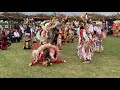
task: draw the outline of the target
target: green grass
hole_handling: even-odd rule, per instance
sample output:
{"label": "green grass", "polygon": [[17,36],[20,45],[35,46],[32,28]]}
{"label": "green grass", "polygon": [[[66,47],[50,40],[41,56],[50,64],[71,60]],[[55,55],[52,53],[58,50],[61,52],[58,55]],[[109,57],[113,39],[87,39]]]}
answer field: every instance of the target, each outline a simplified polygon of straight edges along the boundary
{"label": "green grass", "polygon": [[82,62],[76,54],[77,41],[75,39],[75,42],[71,44],[65,44],[67,45],[63,46],[63,50],[64,51],[60,52],[60,59],[63,59],[67,61],[66,63],[56,64],[53,65],[49,67],[45,67],[38,65],[34,67],[29,67],[29,62],[30,64],[33,60],[33,57],[31,56],[32,52],[32,50],[24,50],[23,48],[23,44],[21,43],[16,43],[12,44],[12,46],[7,49],[9,50],[0,50],[0,78],[120,78],[120,38],[115,37],[111,36],[106,36],[108,37],[103,40],[104,51],[101,53],[95,53],[94,57],[92,62],[88,64],[83,64]]}

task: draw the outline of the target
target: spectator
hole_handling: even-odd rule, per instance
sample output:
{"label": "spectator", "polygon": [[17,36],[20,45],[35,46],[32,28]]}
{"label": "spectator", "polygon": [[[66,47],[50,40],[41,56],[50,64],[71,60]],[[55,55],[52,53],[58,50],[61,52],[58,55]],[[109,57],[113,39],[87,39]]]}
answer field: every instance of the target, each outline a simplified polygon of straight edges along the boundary
{"label": "spectator", "polygon": [[10,39],[11,40],[12,39],[11,32],[12,32],[10,28],[8,35],[8,36]]}
{"label": "spectator", "polygon": [[111,18],[109,20],[108,18],[107,24],[108,32],[109,30],[108,34],[112,34],[113,32],[112,31],[112,27],[114,23],[113,21],[115,20]]}
{"label": "spectator", "polygon": [[16,42],[20,42],[20,35],[16,29],[14,33],[15,41]]}
{"label": "spectator", "polygon": [[19,28],[18,32],[20,36],[20,41],[22,38],[22,30],[20,29]]}
{"label": "spectator", "polygon": [[10,33],[9,33],[11,37],[11,42],[14,43],[15,41],[14,30],[12,28]]}
{"label": "spectator", "polygon": [[23,37],[24,31],[25,30],[23,26],[20,26],[21,32],[22,30],[21,37]]}

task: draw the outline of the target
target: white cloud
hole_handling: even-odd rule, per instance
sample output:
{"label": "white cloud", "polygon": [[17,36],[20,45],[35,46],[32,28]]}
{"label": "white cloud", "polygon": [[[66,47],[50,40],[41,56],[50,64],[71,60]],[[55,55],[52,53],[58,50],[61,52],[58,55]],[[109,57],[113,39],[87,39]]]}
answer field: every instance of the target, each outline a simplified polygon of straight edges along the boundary
{"label": "white cloud", "polygon": [[[68,15],[79,15],[87,13],[98,13],[104,15],[110,15],[117,14],[117,12],[60,12],[60,13]],[[33,14],[37,14],[44,13],[49,14],[53,14],[53,12],[23,12],[23,13],[28,15]]]}
{"label": "white cloud", "polygon": [[[111,15],[119,13],[117,12],[60,12],[60,13],[68,15],[79,15],[87,13],[98,13],[104,15]],[[43,13],[48,14],[53,14],[53,12],[20,12],[28,15],[35,14],[39,14]],[[0,12],[0,14],[2,13],[4,12]]]}

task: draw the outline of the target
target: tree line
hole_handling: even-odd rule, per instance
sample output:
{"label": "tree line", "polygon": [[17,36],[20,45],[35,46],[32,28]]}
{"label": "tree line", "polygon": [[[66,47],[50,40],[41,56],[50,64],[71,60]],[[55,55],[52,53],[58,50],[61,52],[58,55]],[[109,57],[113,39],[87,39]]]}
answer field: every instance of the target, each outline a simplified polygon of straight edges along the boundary
{"label": "tree line", "polygon": [[[24,20],[24,18],[28,18],[26,17],[30,18],[34,17],[32,18],[39,18],[50,19],[54,16],[59,17],[57,18],[61,20],[65,15],[66,14],[59,14],[57,15],[56,13],[50,14],[52,15],[44,14],[38,14],[30,15],[26,15],[22,13],[17,12],[13,13],[14,12],[10,13],[12,12],[5,12],[1,14],[1,15],[10,19],[13,19]],[[111,19],[120,20],[120,14],[113,15],[107,16],[99,14],[87,14],[88,16],[88,18],[92,19],[94,21],[99,20],[100,21],[105,20],[111,18]],[[80,20],[80,16],[68,16],[68,20]]]}

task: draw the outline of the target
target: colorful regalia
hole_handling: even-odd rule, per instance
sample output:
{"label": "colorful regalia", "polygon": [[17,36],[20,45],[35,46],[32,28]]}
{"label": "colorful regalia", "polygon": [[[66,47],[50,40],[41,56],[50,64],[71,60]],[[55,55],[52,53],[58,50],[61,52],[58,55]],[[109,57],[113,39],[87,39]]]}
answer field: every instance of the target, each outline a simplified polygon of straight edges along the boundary
{"label": "colorful regalia", "polygon": [[45,30],[40,30],[42,31],[38,31],[36,35],[37,42],[38,41],[41,43],[39,44],[43,44],[42,45],[47,43],[47,37],[48,39],[47,32],[49,31]]}
{"label": "colorful regalia", "polygon": [[120,22],[118,23],[113,25],[112,29],[113,31],[113,35],[116,36],[120,36]]}
{"label": "colorful regalia", "polygon": [[[52,32],[52,29],[56,27],[57,23],[56,25],[56,20],[58,20],[54,18],[53,17],[52,22],[49,20],[44,20],[44,21],[40,23],[40,26],[42,29],[38,31],[35,38],[36,38],[37,42],[37,43],[33,45],[32,50],[36,49],[35,48],[45,44],[48,42],[47,39],[51,39],[51,41],[53,41],[52,38],[54,38],[54,35],[52,35],[56,32]],[[57,43],[56,42],[56,44],[57,44]]]}
{"label": "colorful regalia", "polygon": [[88,32],[84,29],[81,29],[80,32],[79,40],[78,45],[78,52],[77,53],[80,58],[80,59],[84,59],[84,62],[87,63],[91,61],[92,60],[93,52],[92,45],[93,43],[91,39],[92,39],[91,35],[86,33]]}
{"label": "colorful regalia", "polygon": [[78,49],[77,53],[81,60],[82,58],[84,61],[84,63],[89,63],[91,61],[94,54],[94,52],[102,52],[103,51],[102,40],[106,37],[107,31],[103,31],[102,33],[100,25],[94,25],[94,27],[91,23],[91,25],[87,25],[87,28],[86,25],[83,25],[83,28],[79,31],[78,46],[77,51]]}
{"label": "colorful regalia", "polygon": [[69,42],[73,43],[74,39],[74,31],[70,28],[68,33],[68,37],[67,42]]}
{"label": "colorful regalia", "polygon": [[28,27],[24,32],[23,45],[24,45],[23,48],[26,49],[31,49],[32,47],[32,41],[33,43],[32,38],[32,37],[30,29],[30,27]]}
{"label": "colorful regalia", "polygon": [[11,42],[9,36],[8,38],[8,34],[7,36],[6,34],[3,30],[0,37],[0,49],[4,50],[8,48],[10,45],[11,47]]}
{"label": "colorful regalia", "polygon": [[54,63],[61,63],[66,61],[62,60],[59,60],[58,58],[59,52],[59,48],[57,46],[49,44],[43,44],[45,45],[41,45],[37,50],[33,50],[32,55],[34,58],[34,60],[31,64],[30,62],[30,66],[34,66],[38,64],[40,64],[42,66],[51,66],[53,62]]}
{"label": "colorful regalia", "polygon": [[101,32],[101,30],[100,26],[96,26],[96,24],[94,21],[93,24],[88,24],[86,20],[85,22],[85,20],[82,16],[80,17],[81,19],[84,23],[81,23],[81,27],[82,27],[79,32],[78,42],[77,53],[81,60],[82,59],[85,61],[82,63],[89,63],[91,61],[94,54],[94,52],[99,52],[103,51],[102,41],[103,37],[104,39],[106,35],[106,32]]}

